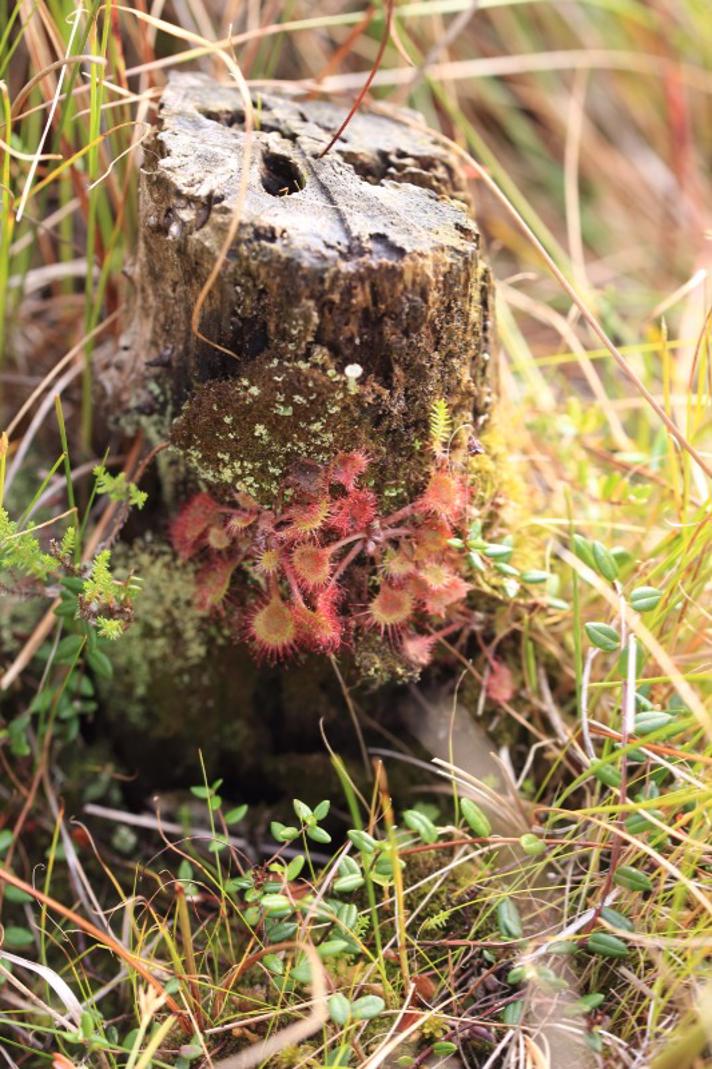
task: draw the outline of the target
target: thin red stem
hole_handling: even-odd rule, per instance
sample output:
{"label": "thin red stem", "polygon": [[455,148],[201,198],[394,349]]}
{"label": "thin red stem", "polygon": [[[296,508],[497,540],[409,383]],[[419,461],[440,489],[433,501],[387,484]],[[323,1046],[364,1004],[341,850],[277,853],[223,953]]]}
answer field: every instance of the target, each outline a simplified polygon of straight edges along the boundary
{"label": "thin red stem", "polygon": [[386,24],[385,29],[375,60],[367,78],[355,101],[344,120],[319,157],[324,158],[339,139],[351,121],[364,99],[373,81],[381,62],[391,35],[391,30],[395,5],[395,0],[387,0]]}

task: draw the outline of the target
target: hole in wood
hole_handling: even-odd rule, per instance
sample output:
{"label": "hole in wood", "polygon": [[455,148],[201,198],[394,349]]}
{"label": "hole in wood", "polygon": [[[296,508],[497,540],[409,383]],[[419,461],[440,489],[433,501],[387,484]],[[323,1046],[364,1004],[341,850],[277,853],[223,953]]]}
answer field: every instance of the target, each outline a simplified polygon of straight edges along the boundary
{"label": "hole in wood", "polygon": [[238,108],[233,110],[222,110],[200,109],[200,113],[206,118],[221,125],[228,127],[238,126],[239,127],[244,127],[245,117],[244,109]]}
{"label": "hole in wood", "polygon": [[305,188],[306,180],[298,165],[289,157],[275,152],[266,152],[263,157],[262,166],[262,184],[267,193],[274,196],[282,196],[296,193]]}

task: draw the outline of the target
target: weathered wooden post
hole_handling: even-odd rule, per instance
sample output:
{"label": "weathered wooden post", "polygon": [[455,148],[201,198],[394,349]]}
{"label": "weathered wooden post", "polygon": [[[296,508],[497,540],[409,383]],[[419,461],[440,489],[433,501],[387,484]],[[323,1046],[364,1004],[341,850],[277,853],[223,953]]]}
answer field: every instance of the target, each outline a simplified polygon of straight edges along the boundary
{"label": "weathered wooden post", "polygon": [[[374,489],[396,508],[422,491],[427,465],[428,421],[433,401],[446,398],[455,426],[467,425],[476,434],[490,406],[491,283],[458,160],[434,137],[399,118],[367,111],[358,114],[329,154],[321,155],[344,114],[342,105],[267,92],[252,94],[256,121],[247,189],[237,233],[202,310],[199,338],[190,322],[200,292],[212,270],[234,213],[244,158],[244,109],[237,89],[192,72],[172,77],[162,97],[158,127],[145,149],[140,198],[140,238],[133,273],[133,312],[117,362],[108,378],[115,408],[134,413],[158,437],[171,437],[191,475],[218,498],[243,493],[271,508],[287,475],[301,464],[325,464],[341,450],[360,444],[371,456]],[[263,673],[251,666],[232,690],[230,720],[265,723]],[[303,686],[304,669],[279,669],[280,700],[302,708],[301,739],[314,734],[303,719],[319,719]],[[215,648],[191,669],[219,689],[226,687]],[[209,700],[203,695],[190,715],[187,700],[174,713],[207,728]],[[157,720],[159,681],[148,684]],[[172,647],[187,674],[190,668],[179,644]],[[225,655],[232,672],[237,653]],[[272,689],[265,707],[276,707]],[[263,736],[254,746],[271,748]]]}

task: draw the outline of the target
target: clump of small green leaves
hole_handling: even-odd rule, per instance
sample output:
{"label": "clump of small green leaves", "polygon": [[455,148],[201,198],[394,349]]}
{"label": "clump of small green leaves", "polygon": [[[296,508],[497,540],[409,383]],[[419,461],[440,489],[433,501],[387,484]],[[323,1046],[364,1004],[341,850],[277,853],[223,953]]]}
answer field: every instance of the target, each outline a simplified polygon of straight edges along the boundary
{"label": "clump of small green leaves", "polygon": [[110,565],[111,555],[110,550],[101,550],[94,559],[88,576],[82,583],[81,590],[78,596],[78,613],[81,618],[95,625],[100,635],[105,638],[115,640],[120,636],[133,618],[133,602],[140,589],[140,582],[135,576],[125,580],[117,580],[112,574]]}
{"label": "clump of small green leaves", "polygon": [[[138,578],[117,579],[112,573],[110,550],[102,549],[86,563],[81,562],[82,525],[77,520],[73,493],[69,493],[70,503],[69,514],[75,517],[60,537],[49,537],[46,549],[37,536],[41,532],[51,531],[57,521],[52,519],[34,527],[26,527],[24,517],[13,521],[5,508],[0,507],[0,572],[8,577],[3,581],[6,588],[24,595],[54,598],[54,614],[60,627],[54,642],[42,645],[36,656],[45,666],[42,687],[26,709],[10,720],[0,733],[14,757],[28,757],[31,753],[31,727],[35,721],[40,739],[51,723],[53,736],[58,742],[69,743],[77,737],[81,718],[94,712],[96,705],[92,676],[110,680],[113,666],[103,646],[120,638],[133,618],[133,602],[141,587]],[[142,507],[146,497],[124,480],[113,480],[102,466],[96,470],[97,492],[120,493],[129,506]]]}
{"label": "clump of small green leaves", "polygon": [[4,507],[0,507],[0,570],[13,572],[21,576],[45,582],[59,569],[59,563],[56,557],[43,551],[38,540],[34,535],[32,529],[22,530],[17,522],[13,521]]}
{"label": "clump of small green leaves", "polygon": [[148,494],[137,487],[135,483],[131,482],[123,471],[117,475],[113,475],[102,465],[98,465],[92,470],[96,480],[96,490],[98,494],[106,495],[113,501],[127,504],[140,510],[145,504],[148,498]]}

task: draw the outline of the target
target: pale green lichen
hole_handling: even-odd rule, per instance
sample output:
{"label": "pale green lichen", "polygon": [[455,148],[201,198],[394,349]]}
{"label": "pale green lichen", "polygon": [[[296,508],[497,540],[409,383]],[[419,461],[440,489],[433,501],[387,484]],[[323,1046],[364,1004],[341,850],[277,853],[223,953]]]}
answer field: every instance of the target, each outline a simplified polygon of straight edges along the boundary
{"label": "pale green lichen", "polygon": [[235,635],[228,633],[227,623],[200,614],[195,607],[194,568],[178,561],[169,545],[147,539],[117,546],[114,555],[117,567],[141,576],[143,584],[132,625],[112,648],[113,680],[101,683],[103,708],[110,731],[130,768],[149,773],[149,782],[183,781],[187,773],[194,775],[199,766],[199,749],[208,765],[217,767],[221,761],[230,762],[237,768],[254,766],[266,744],[263,726],[254,716],[253,697],[258,670],[243,648],[235,648]]}
{"label": "pale green lichen", "polygon": [[204,619],[194,607],[194,569],[188,565],[177,565],[174,553],[168,545],[147,540],[128,545],[119,545],[114,553],[114,570],[117,577],[131,573],[142,578],[141,596],[136,600],[134,620],[122,639],[111,649],[116,677],[128,679],[130,693],[126,697],[125,714],[129,721],[142,722],[149,714],[146,700],[157,676],[170,663],[177,687],[187,681],[189,670],[203,662],[216,635],[210,636]]}
{"label": "pale green lichen", "polygon": [[307,458],[318,463],[328,463],[342,448],[357,448],[363,444],[363,417],[341,378],[325,375],[324,368],[306,360],[288,364],[272,359],[256,369],[250,380],[243,378],[206,383],[197,390],[174,425],[171,437],[203,482],[215,492],[243,491],[267,506],[273,505],[284,489],[284,481],[294,463]]}

